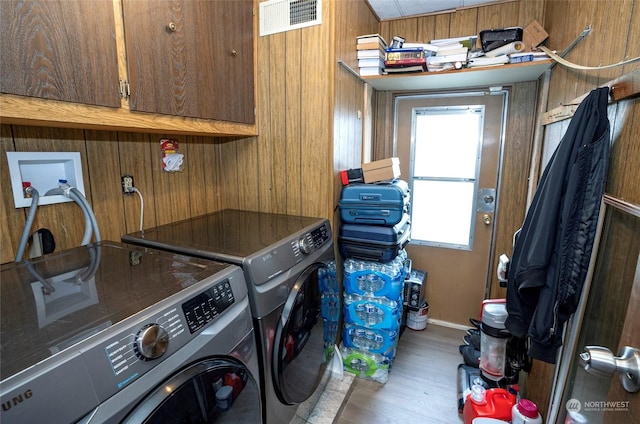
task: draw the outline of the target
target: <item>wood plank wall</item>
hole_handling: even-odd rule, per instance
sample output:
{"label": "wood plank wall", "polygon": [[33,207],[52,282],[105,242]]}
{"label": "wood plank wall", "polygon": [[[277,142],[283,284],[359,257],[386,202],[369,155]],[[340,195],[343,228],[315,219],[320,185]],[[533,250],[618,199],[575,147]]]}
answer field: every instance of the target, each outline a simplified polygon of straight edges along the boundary
{"label": "wood plank wall", "polygon": [[[224,144],[213,138],[189,136],[173,137],[180,142],[180,150],[185,156],[185,172],[171,173],[161,170],[160,134],[127,133],[39,127],[1,125],[1,140],[2,160],[1,179],[3,187],[1,219],[8,224],[1,227],[2,240],[1,257],[3,263],[12,261],[26,220],[27,209],[15,209],[4,152],[9,151],[59,152],[66,151],[80,152],[84,178],[86,196],[93,208],[103,239],[119,240],[122,234],[138,230],[140,223],[140,200],[137,195],[123,195],[120,186],[121,175],[129,174],[133,176],[135,185],[144,196],[144,228],[187,218],[220,209],[227,203],[223,200],[226,189],[221,183],[224,172],[231,172],[224,165]],[[56,238],[57,251],[78,245],[82,238],[84,222],[80,209],[74,203],[40,206],[32,229],[49,228]]]}
{"label": "wood plank wall", "polygon": [[[335,177],[333,181],[333,207],[337,205],[342,187],[339,172],[351,168],[359,168],[362,162],[366,162],[365,152],[369,147],[371,139],[362,139],[371,131],[372,109],[365,101],[364,83],[350,72],[338,65],[337,61],[332,65],[336,68],[335,91],[333,159],[333,168],[335,172]],[[378,32],[378,21],[364,1],[337,1],[335,28],[336,59],[346,62],[352,69],[357,70],[356,46],[356,36]],[[339,213],[336,208],[336,218]]]}
{"label": "wood plank wall", "polygon": [[[377,21],[363,1],[328,1],[322,3],[323,24],[258,38],[257,70],[259,137],[226,138],[175,136],[185,157],[185,172],[168,174],[160,169],[159,134],[123,133],[2,125],[2,150],[1,183],[6,188],[10,186],[4,151],[77,151],[81,153],[88,198],[96,212],[103,239],[119,240],[121,234],[137,230],[139,225],[139,198],[135,195],[121,195],[120,175],[131,173],[145,200],[144,228],[226,208],[233,208],[333,218],[339,170],[360,165],[362,125],[357,112],[363,111],[362,82],[338,69],[335,58],[348,52],[357,34],[376,31]],[[60,250],[77,245],[82,237],[83,225],[80,213],[73,204],[40,207],[34,227],[47,226],[55,235]],[[12,261],[26,217],[27,209],[14,209],[11,190],[4,189],[0,217],[6,223],[0,229],[1,263]]]}
{"label": "wood plank wall", "polygon": [[[586,66],[598,66],[616,63],[626,59],[640,56],[640,0],[590,1],[567,1],[549,0],[545,2],[544,27],[550,35],[546,45],[561,52],[588,26],[592,27],[591,33],[566,56],[569,61]],[[640,161],[640,114],[639,99],[621,102],[608,108],[613,143],[606,191],[614,196],[636,204],[640,204],[640,169],[637,165]],[[552,69],[547,111],[585,93],[600,85],[640,66],[636,64],[599,71],[576,71],[557,65]],[[535,360],[527,387],[529,396],[545,412],[548,408],[555,367]],[[545,144],[556,145],[565,131],[569,121],[563,121],[545,127]]]}

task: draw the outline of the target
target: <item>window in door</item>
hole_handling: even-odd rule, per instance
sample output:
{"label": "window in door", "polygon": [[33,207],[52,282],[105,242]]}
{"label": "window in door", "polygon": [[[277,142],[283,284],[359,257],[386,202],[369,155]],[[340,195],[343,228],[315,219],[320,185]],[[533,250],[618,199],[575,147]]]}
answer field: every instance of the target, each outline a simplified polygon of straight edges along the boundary
{"label": "window in door", "polygon": [[410,165],[412,188],[412,243],[464,250],[472,249],[479,174],[484,122],[484,106],[480,105],[413,108],[412,127],[412,143]]}

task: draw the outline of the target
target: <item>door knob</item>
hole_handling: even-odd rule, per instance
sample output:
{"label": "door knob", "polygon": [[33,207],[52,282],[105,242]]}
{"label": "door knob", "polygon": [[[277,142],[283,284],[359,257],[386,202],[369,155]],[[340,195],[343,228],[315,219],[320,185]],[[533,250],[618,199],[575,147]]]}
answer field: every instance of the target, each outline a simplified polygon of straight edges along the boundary
{"label": "door knob", "polygon": [[490,225],[492,221],[491,216],[488,214],[484,214],[482,218],[482,220],[486,225]]}
{"label": "door knob", "polygon": [[627,392],[634,393],[640,391],[640,350],[628,346],[624,346],[616,358],[609,348],[598,346],[585,346],[585,352],[580,354],[580,358],[585,370],[592,374],[603,377],[610,377],[615,374],[619,374],[621,383],[623,387]]}

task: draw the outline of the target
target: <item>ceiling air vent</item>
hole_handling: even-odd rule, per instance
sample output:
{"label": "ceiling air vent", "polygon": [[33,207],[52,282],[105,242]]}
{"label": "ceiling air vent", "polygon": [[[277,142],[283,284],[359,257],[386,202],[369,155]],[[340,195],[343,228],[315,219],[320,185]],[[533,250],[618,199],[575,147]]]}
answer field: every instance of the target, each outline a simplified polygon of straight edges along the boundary
{"label": "ceiling air vent", "polygon": [[259,7],[260,19],[260,36],[263,36],[305,27],[321,24],[321,0],[270,0],[260,3]]}

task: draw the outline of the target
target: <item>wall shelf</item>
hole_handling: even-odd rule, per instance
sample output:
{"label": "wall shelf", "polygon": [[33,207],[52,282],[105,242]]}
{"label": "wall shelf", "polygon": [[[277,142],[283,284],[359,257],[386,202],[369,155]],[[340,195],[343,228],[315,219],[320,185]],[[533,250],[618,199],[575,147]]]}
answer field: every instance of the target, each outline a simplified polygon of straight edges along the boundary
{"label": "wall shelf", "polygon": [[375,89],[379,91],[437,90],[485,86],[506,85],[519,82],[534,81],[555,63],[549,58],[548,60],[479,68],[469,68],[458,70],[395,75],[386,75],[362,77],[345,63],[339,60],[339,63]]}

